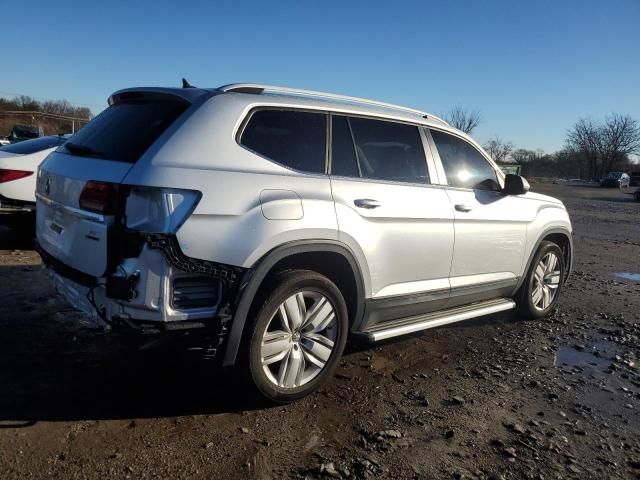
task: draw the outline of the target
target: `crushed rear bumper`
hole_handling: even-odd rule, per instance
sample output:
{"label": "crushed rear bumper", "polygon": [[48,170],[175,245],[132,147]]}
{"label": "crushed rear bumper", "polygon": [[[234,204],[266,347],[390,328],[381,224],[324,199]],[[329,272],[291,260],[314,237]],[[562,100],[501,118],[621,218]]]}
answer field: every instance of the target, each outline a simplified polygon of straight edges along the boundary
{"label": "crushed rear bumper", "polygon": [[[142,235],[138,257],[124,259],[111,274],[103,278],[96,278],[69,267],[38,247],[47,271],[57,291],[75,308],[85,313],[96,326],[145,335],[200,333],[214,339],[215,348],[223,345],[231,326],[239,284],[245,269],[192,258],[184,255],[173,235]],[[121,290],[108,286],[116,280],[121,285],[131,285],[132,291],[131,299],[120,296]],[[213,295],[206,291],[209,284],[219,289]],[[199,298],[213,303],[205,306],[196,304]],[[188,301],[185,309],[185,295]],[[118,297],[114,299],[114,290]]]}

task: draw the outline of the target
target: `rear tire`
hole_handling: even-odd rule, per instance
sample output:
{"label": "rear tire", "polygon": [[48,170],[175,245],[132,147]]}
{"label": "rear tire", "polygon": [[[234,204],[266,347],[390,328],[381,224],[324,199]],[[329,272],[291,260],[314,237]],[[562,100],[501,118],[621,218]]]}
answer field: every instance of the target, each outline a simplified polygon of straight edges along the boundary
{"label": "rear tire", "polygon": [[247,325],[245,344],[241,361],[245,376],[260,394],[269,401],[277,403],[288,403],[299,399],[315,391],[332,376],[344,349],[348,333],[348,315],[345,301],[337,286],[327,278],[313,271],[295,270],[282,273],[272,277],[274,288],[256,310],[251,323]]}
{"label": "rear tire", "polygon": [[544,317],[553,309],[557,302],[564,280],[564,258],[561,250],[557,244],[544,240],[540,245],[531,263],[525,279],[516,296],[518,312],[525,317],[535,319]]}

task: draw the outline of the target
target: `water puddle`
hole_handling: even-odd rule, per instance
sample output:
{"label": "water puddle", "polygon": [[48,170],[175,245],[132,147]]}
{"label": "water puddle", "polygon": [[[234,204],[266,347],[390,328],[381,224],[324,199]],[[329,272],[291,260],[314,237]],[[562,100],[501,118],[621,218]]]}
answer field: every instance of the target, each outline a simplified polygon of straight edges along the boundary
{"label": "water puddle", "polygon": [[614,275],[620,278],[633,281],[640,282],[640,273],[626,272],[615,272],[615,274]]}
{"label": "water puddle", "polygon": [[616,350],[616,346],[614,342],[596,342],[595,344],[586,346],[564,346],[559,348],[553,363],[556,367],[591,366],[606,368],[612,364],[615,358]]}

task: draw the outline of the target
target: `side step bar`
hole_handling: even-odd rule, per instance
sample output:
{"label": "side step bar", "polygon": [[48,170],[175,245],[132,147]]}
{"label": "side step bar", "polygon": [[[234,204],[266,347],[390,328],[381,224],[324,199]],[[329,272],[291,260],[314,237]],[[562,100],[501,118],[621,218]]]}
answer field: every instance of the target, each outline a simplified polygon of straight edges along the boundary
{"label": "side step bar", "polygon": [[499,299],[476,303],[474,304],[406,318],[387,323],[383,325],[379,325],[369,330],[362,332],[362,335],[370,341],[378,341],[427,329],[486,315],[514,309],[516,303],[510,299],[502,298]]}

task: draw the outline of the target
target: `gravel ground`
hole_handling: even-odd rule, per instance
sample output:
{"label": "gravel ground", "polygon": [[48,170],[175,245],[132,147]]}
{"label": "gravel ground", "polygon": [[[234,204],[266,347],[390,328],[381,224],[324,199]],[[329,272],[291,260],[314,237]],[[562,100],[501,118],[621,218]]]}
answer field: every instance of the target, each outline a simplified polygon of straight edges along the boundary
{"label": "gravel ground", "polygon": [[335,379],[316,394],[290,406],[265,408],[245,393],[228,373],[217,371],[210,362],[193,359],[169,345],[152,351],[133,352],[114,336],[89,329],[83,319],[54,294],[39,266],[40,261],[28,242],[3,228],[0,232],[0,478],[209,478],[213,479],[348,478],[476,478],[480,479],[565,478],[640,478],[640,278],[617,276],[621,272],[640,274],[640,206],[629,193],[586,186],[534,184],[534,190],[562,198],[569,209],[575,229],[575,269],[552,316],[540,321],[526,321],[511,312],[440,328],[377,345],[354,347],[344,356]]}

